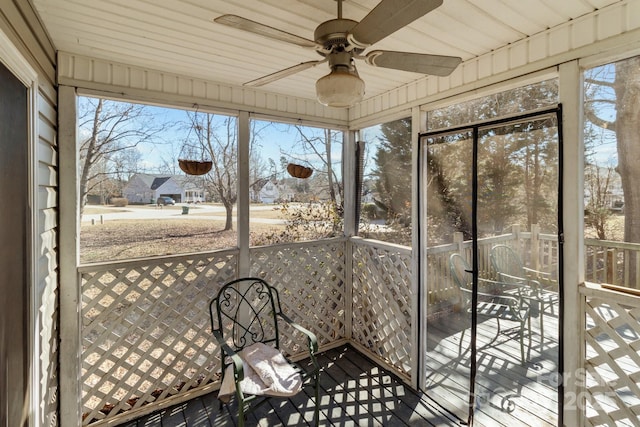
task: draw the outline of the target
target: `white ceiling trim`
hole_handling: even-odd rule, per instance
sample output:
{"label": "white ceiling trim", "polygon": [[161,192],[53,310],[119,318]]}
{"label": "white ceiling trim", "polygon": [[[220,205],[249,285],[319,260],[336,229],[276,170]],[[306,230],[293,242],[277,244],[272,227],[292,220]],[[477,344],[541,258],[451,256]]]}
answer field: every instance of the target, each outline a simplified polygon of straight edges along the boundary
{"label": "white ceiling trim", "polygon": [[108,96],[157,104],[191,107],[195,104],[228,111],[245,111],[262,115],[277,116],[294,120],[303,120],[320,124],[343,127],[347,126],[348,113],[346,109],[329,108],[320,104],[315,100],[271,93],[246,87],[229,85],[153,70],[62,52],[58,52],[58,83],[64,85],[92,91],[101,92]]}
{"label": "white ceiling trim", "polygon": [[387,112],[417,106],[513,78],[546,69],[568,61],[598,54],[608,49],[614,48],[622,44],[629,45],[640,43],[640,0],[625,0],[520,41],[464,62],[448,77],[429,76],[379,95],[366,99],[350,109],[349,123],[351,128],[358,127],[362,123],[370,123],[372,117],[381,117]]}

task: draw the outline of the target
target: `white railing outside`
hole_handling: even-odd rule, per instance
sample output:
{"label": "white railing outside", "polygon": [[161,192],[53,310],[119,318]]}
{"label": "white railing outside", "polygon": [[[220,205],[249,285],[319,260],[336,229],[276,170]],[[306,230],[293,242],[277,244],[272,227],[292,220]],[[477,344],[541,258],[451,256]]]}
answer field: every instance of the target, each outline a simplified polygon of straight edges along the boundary
{"label": "white railing outside", "polygon": [[[522,258],[523,264],[528,267],[537,270],[552,273],[557,273],[558,260],[558,241],[556,235],[540,233],[540,227],[533,225],[531,231],[521,231],[519,226],[513,226],[511,233],[478,239],[478,270],[481,277],[491,279],[497,279],[490,262],[489,254],[492,247],[499,244],[506,244],[512,247]],[[449,257],[454,253],[461,253],[471,265],[472,240],[464,240],[462,233],[453,233],[453,243],[435,246],[427,248],[427,293],[428,315],[437,314],[441,311],[448,311],[452,301],[456,300],[459,292],[450,275],[449,266]]]}
{"label": "white railing outside", "polygon": [[597,283],[606,283],[631,288],[640,289],[640,244],[616,241],[612,241],[593,239],[585,239],[585,256],[586,280]]}
{"label": "white railing outside", "polygon": [[637,425],[640,408],[640,295],[637,291],[607,289],[600,285],[588,283],[580,288],[586,325],[584,336],[585,347],[584,372],[577,373],[570,378],[579,382],[584,391],[575,396],[565,396],[565,405],[569,404],[578,405],[584,412],[586,426]]}

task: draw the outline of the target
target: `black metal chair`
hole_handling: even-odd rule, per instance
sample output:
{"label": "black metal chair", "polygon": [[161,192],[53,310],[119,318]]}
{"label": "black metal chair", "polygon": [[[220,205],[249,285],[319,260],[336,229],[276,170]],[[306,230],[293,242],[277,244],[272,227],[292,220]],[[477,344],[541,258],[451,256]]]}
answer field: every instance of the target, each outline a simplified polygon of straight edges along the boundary
{"label": "black metal chair", "polygon": [[[521,365],[525,364],[524,338],[525,328],[525,323],[528,323],[529,345],[531,340],[531,324],[528,304],[523,299],[505,294],[503,289],[512,289],[512,285],[486,279],[479,279],[481,287],[498,291],[500,293],[484,292],[478,292],[477,315],[486,318],[495,318],[497,322],[496,339],[500,333],[500,320],[507,320],[519,323],[519,340],[521,355]],[[449,257],[449,266],[452,279],[461,292],[463,305],[468,313],[472,313],[472,270],[462,255],[455,253]],[[460,340],[461,347],[465,331],[463,329]]]}
{"label": "black metal chair", "polygon": [[239,354],[242,350],[255,343],[263,343],[280,350],[281,336],[279,320],[292,327],[292,334],[305,337],[310,363],[306,369],[301,365],[286,359],[301,376],[305,384],[311,383],[314,387],[315,405],[314,417],[315,425],[319,424],[319,376],[320,368],[316,359],[318,348],[318,341],[313,333],[297,324],[282,312],[277,289],[259,278],[240,278],[224,285],[209,305],[210,311],[212,332],[217,342],[221,354],[223,382],[228,366],[232,365],[238,411],[238,426],[243,427],[246,415],[273,396],[248,395],[241,389],[241,382],[245,377],[243,362]]}
{"label": "black metal chair", "polygon": [[501,244],[493,246],[490,251],[490,261],[497,274],[497,279],[503,282],[515,285],[519,285],[517,292],[519,297],[527,299],[532,307],[538,312],[541,341],[541,349],[544,339],[544,315],[548,307],[552,315],[555,312],[554,307],[559,301],[559,295],[557,291],[557,281],[553,279],[550,273],[540,271],[525,267],[519,255],[508,245]]}

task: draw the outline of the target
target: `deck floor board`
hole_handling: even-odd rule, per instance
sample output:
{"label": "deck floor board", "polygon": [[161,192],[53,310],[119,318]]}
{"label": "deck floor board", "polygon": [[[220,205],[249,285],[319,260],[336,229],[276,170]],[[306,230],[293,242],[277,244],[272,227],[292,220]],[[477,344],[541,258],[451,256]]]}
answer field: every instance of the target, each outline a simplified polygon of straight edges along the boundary
{"label": "deck floor board", "polygon": [[[526,361],[523,366],[520,358],[519,325],[515,322],[502,321],[499,334],[495,319],[479,319],[477,334],[478,359],[475,391],[476,395],[475,418],[476,424],[488,425],[521,426],[535,425],[544,426],[556,426],[558,403],[557,390],[548,384],[549,375],[558,371],[557,315],[545,312],[545,336],[541,344],[538,317],[531,318],[531,342],[527,330],[524,339]],[[427,324],[427,382],[426,393],[433,396],[460,417],[466,417],[470,369],[469,328],[469,321],[462,312]],[[461,346],[462,331],[466,332]]]}
{"label": "deck floor board", "polygon": [[[461,333],[467,326],[465,320],[452,315],[442,324],[435,323],[430,325],[428,336],[427,366],[431,373],[427,379],[440,387],[428,387],[425,393],[414,391],[393,373],[384,369],[360,352],[347,345],[323,352],[318,357],[322,370],[320,378],[320,426],[460,426],[462,413],[455,414],[445,409],[468,390],[469,350],[465,345],[459,348]],[[480,322],[478,328],[479,361],[476,388],[492,398],[482,407],[476,407],[475,424],[480,426],[555,425],[557,421],[557,396],[552,388],[540,380],[540,376],[553,371],[557,365],[557,316],[545,315],[545,337],[542,347],[536,319],[532,319],[532,340],[524,338],[528,359],[525,365],[521,365],[517,330],[506,323],[496,337],[495,321]],[[236,427],[233,399],[230,407],[220,405],[215,392],[157,412],[125,424],[126,427]],[[247,416],[246,426],[313,426],[314,394],[312,387],[307,387],[293,398],[274,398]],[[494,392],[497,388],[508,394],[508,403],[516,405],[506,410],[497,404],[502,397]],[[468,344],[469,334],[467,330],[463,343]],[[466,400],[458,403],[466,406]]]}
{"label": "deck floor board", "polygon": [[[392,373],[383,369],[348,345],[319,354],[319,361],[323,369],[320,379],[320,426],[459,426],[461,422],[428,397],[411,389]],[[215,392],[157,412],[127,423],[125,427],[232,427],[236,425],[233,405],[228,409],[224,404],[221,410]],[[273,398],[249,416],[245,425],[250,426],[303,426],[312,425],[314,408],[313,389],[307,386],[302,392],[291,398]]]}

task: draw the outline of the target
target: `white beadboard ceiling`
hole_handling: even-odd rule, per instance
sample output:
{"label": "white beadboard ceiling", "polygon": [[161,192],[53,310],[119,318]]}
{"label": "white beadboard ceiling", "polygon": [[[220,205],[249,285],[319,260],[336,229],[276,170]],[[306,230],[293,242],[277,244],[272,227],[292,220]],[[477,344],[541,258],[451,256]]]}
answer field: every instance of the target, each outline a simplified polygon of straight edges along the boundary
{"label": "white beadboard ceiling", "polygon": [[[57,49],[65,52],[228,84],[237,85],[299,63],[320,58],[315,51],[216,24],[213,19],[223,14],[235,14],[310,39],[317,24],[336,17],[336,0],[32,0]],[[465,60],[479,56],[607,6],[621,0],[445,0],[443,5],[369,48],[458,56]],[[377,95],[421,78],[419,74],[372,67],[358,60],[359,73],[366,83],[366,98]],[[265,91],[311,99],[315,98],[315,80],[328,73],[327,63],[261,87]],[[343,17],[359,21],[377,4],[379,0],[344,0]]]}

